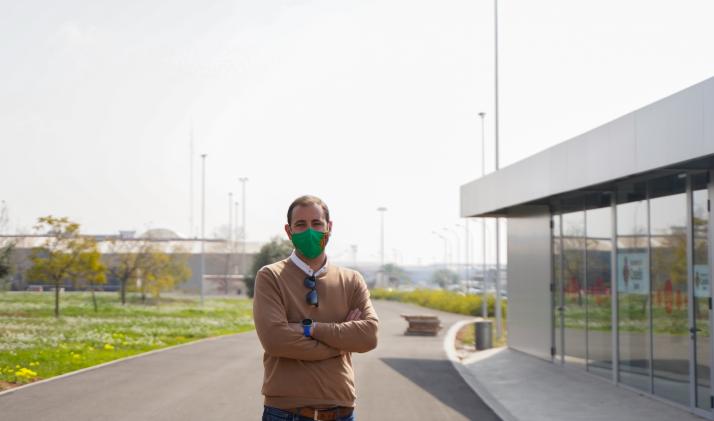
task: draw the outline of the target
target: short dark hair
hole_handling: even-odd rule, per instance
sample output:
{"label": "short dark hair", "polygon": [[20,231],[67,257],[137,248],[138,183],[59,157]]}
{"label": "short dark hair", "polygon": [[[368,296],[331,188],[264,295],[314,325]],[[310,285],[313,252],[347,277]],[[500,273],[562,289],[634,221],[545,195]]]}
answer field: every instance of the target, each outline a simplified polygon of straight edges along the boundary
{"label": "short dark hair", "polygon": [[290,225],[292,221],[292,212],[294,208],[298,206],[317,205],[321,207],[325,216],[326,221],[330,222],[329,210],[326,204],[319,198],[315,196],[309,195],[304,195],[294,200],[288,208],[287,217],[288,224]]}

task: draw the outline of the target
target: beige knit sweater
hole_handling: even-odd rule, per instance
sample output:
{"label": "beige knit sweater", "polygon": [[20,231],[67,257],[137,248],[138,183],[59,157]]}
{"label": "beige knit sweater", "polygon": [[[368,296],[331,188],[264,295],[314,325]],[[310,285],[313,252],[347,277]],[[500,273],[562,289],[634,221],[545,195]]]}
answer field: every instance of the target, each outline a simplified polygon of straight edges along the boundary
{"label": "beige knit sweater", "polygon": [[[342,406],[355,406],[356,393],[351,358],[351,352],[366,352],[375,348],[377,344],[378,317],[372,306],[366,284],[359,272],[329,264],[326,272],[316,278],[319,298],[319,308],[308,305],[305,297],[309,290],[303,283],[307,275],[292,262],[287,259],[261,268],[256,277],[253,307],[256,330],[264,350],[264,380],[262,390],[266,405],[284,409],[308,406],[317,407]],[[299,323],[307,317],[317,322],[311,339],[289,328],[288,323]],[[349,310],[359,308],[362,313],[360,320],[344,322]]]}

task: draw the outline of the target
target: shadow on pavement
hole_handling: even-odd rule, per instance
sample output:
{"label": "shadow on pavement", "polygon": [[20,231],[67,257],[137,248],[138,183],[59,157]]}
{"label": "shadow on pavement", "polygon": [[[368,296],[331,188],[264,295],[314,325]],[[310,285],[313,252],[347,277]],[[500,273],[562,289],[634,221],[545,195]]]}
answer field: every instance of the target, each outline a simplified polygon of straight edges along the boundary
{"label": "shadow on pavement", "polygon": [[407,358],[382,358],[381,360],[391,368],[417,385],[440,401],[463,415],[470,420],[489,421],[500,421],[499,417],[486,405],[464,381],[448,360],[415,359]]}

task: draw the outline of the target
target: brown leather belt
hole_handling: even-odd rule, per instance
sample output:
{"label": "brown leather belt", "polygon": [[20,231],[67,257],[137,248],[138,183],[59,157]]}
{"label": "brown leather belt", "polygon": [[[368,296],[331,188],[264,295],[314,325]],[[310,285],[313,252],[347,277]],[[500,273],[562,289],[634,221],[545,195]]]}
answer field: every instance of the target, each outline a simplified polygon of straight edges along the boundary
{"label": "brown leather belt", "polygon": [[350,407],[342,407],[320,408],[303,407],[299,408],[287,409],[286,411],[314,420],[329,421],[333,421],[343,417],[347,417],[353,413],[354,408]]}

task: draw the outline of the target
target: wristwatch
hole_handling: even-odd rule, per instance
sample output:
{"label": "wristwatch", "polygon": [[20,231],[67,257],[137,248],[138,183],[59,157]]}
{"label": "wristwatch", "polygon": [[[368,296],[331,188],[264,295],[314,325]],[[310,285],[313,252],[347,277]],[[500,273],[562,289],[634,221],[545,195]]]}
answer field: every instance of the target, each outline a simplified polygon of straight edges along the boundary
{"label": "wristwatch", "polygon": [[305,337],[310,337],[311,329],[311,328],[314,324],[313,320],[311,319],[304,319],[302,320],[303,332]]}

